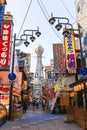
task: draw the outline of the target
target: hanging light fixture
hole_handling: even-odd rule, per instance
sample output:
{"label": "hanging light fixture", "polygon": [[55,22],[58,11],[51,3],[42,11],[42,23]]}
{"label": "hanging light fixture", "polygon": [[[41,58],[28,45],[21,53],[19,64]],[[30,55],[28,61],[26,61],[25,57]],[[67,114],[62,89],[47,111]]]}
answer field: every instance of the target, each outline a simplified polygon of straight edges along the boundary
{"label": "hanging light fixture", "polygon": [[37,29],[37,32],[35,33],[38,38],[41,34],[41,32],[39,32],[39,26]]}
{"label": "hanging light fixture", "polygon": [[24,43],[26,47],[31,43],[26,40]]}
{"label": "hanging light fixture", "polygon": [[28,36],[26,36],[26,39],[24,43],[24,44],[27,48],[30,43],[29,41],[28,43]]}
{"label": "hanging light fixture", "polygon": [[62,34],[63,34],[66,38],[69,33],[69,31],[65,29]]}
{"label": "hanging light fixture", "polygon": [[53,25],[55,22],[55,18],[53,17],[49,19],[49,23]]}
{"label": "hanging light fixture", "polygon": [[31,36],[30,39],[33,43],[36,38],[33,36]]}
{"label": "hanging light fixture", "polygon": [[38,31],[35,33],[37,36],[38,37],[42,34]]}
{"label": "hanging light fixture", "polygon": [[63,26],[59,23],[54,27],[59,31],[60,31],[62,27]]}

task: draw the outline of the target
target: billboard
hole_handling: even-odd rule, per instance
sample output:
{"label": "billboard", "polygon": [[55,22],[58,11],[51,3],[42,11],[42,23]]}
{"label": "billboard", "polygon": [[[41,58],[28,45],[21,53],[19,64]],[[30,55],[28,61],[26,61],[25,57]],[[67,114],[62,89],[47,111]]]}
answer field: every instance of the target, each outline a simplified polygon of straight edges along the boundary
{"label": "billboard", "polygon": [[65,36],[64,38],[65,52],[65,58],[66,64],[66,68],[69,74],[70,73],[76,73],[77,64],[76,63],[76,50],[75,52],[76,48],[75,43],[74,32],[70,33],[69,33],[66,38]]}
{"label": "billboard", "polygon": [[5,67],[9,66],[9,52],[11,37],[11,33],[12,23],[7,21],[5,22],[4,20],[2,23],[2,34],[1,32],[2,37],[0,45],[0,66],[4,66]]}
{"label": "billboard", "polygon": [[65,69],[65,64],[63,54],[63,44],[53,44],[53,55],[54,65],[54,69],[56,73],[58,69],[60,73],[64,73]]}

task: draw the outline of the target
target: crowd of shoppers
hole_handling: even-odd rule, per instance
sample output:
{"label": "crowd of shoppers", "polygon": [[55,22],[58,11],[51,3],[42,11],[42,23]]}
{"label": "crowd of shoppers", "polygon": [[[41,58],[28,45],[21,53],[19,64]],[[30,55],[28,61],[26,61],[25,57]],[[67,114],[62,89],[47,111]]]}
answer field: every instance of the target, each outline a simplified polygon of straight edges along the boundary
{"label": "crowd of shoppers", "polygon": [[24,100],[23,103],[23,113],[26,113],[27,109],[32,109],[34,111],[37,109],[42,108],[43,112],[44,111],[46,110],[47,102],[47,98],[45,94],[44,93],[41,97],[37,97],[33,96],[32,99],[30,97],[29,100]]}

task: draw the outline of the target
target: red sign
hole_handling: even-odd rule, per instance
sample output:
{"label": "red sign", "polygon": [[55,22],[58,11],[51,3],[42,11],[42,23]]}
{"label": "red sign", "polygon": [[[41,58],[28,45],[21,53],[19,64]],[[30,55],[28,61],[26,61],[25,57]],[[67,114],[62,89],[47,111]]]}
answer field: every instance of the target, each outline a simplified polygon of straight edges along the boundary
{"label": "red sign", "polygon": [[64,73],[65,69],[64,71],[65,65],[63,54],[63,44],[53,44],[53,53],[54,65],[54,69],[57,70],[59,69],[60,73]]}
{"label": "red sign", "polygon": [[65,68],[65,64],[63,54],[63,44],[58,44],[58,65],[60,69],[60,72],[63,73],[64,73],[65,69],[63,68]]}
{"label": "red sign", "polygon": [[0,43],[0,65],[3,66],[9,66],[8,62],[9,60],[9,50],[11,38],[11,25],[12,27],[11,22],[2,22],[2,39]]}

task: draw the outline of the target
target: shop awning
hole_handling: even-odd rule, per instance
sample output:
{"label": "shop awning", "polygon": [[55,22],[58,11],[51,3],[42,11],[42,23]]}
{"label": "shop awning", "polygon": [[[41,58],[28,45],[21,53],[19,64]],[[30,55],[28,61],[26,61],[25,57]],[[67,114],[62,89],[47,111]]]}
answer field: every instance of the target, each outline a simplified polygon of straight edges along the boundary
{"label": "shop awning", "polygon": [[87,81],[87,78],[82,78],[84,79],[81,79],[69,85],[70,88],[72,88],[77,85],[85,81]]}

